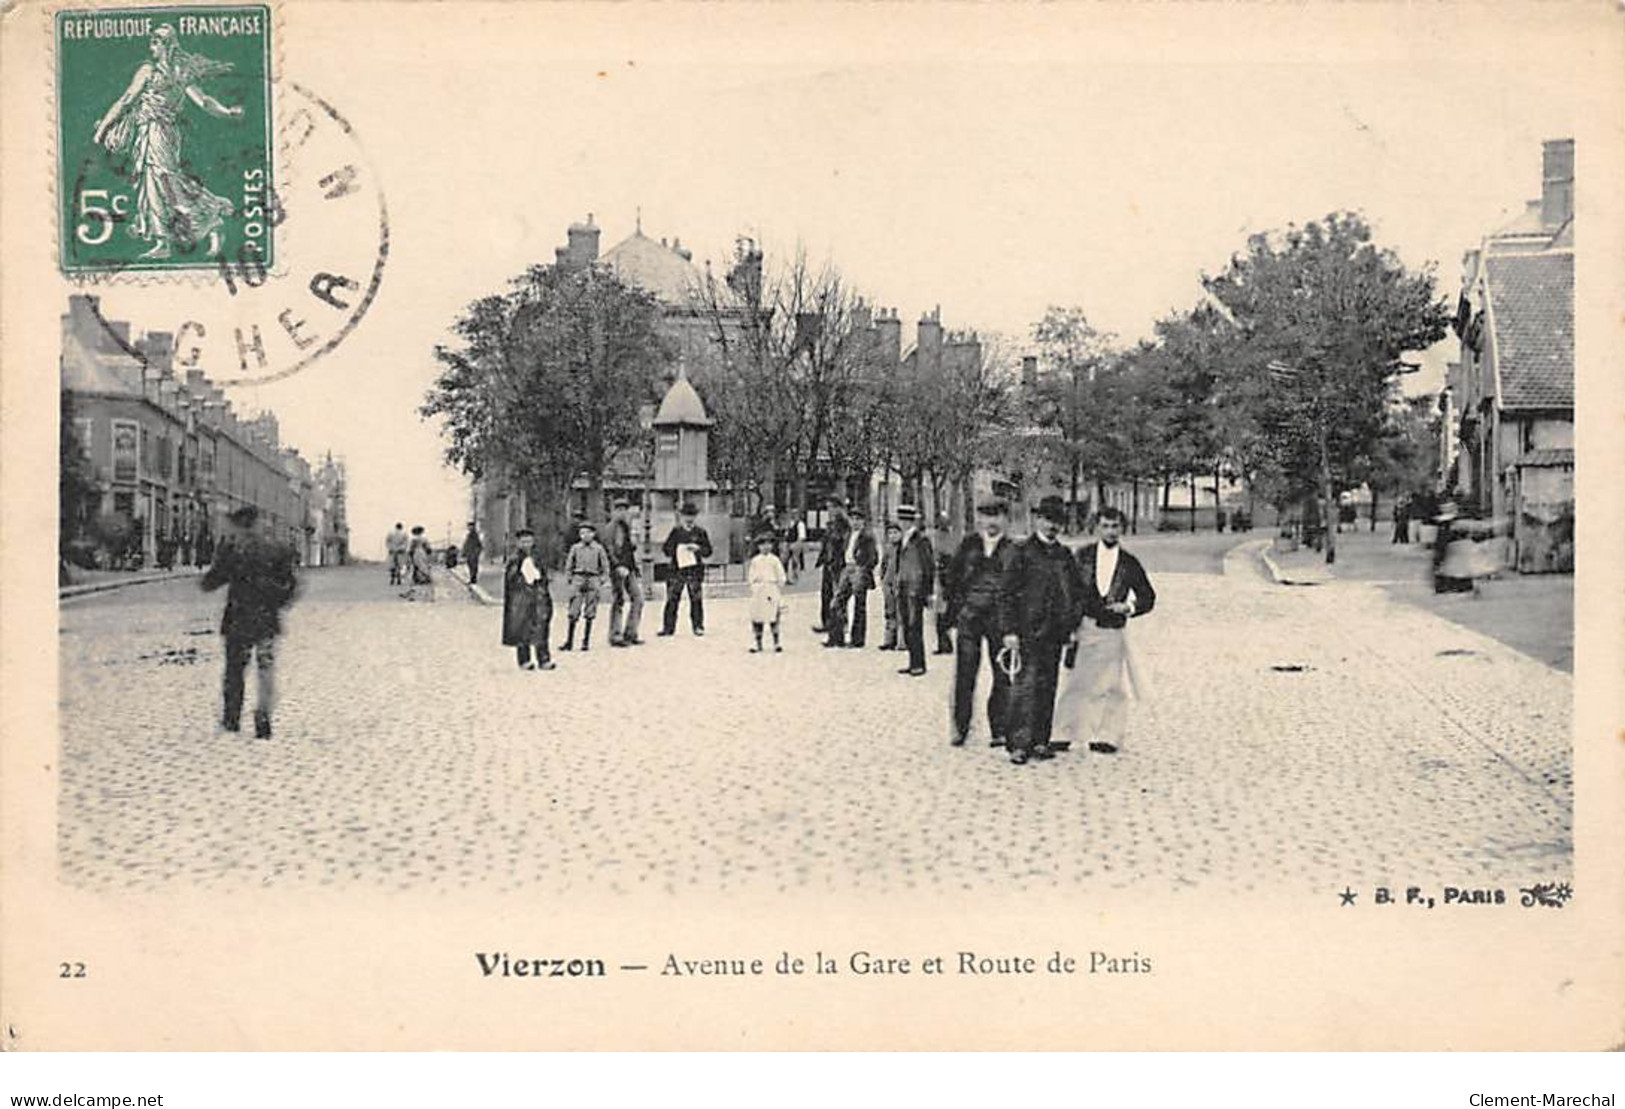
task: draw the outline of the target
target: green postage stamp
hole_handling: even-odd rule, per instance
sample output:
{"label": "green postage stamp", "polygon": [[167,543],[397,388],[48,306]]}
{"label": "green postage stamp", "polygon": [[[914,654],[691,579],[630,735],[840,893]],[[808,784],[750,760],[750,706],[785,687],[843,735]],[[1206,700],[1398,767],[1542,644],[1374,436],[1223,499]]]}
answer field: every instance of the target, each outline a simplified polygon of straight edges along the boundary
{"label": "green postage stamp", "polygon": [[213,269],[225,260],[267,267],[274,263],[274,207],[271,147],[271,18],[268,6],[175,7],[61,11],[55,17],[57,86],[60,263],[66,274]]}

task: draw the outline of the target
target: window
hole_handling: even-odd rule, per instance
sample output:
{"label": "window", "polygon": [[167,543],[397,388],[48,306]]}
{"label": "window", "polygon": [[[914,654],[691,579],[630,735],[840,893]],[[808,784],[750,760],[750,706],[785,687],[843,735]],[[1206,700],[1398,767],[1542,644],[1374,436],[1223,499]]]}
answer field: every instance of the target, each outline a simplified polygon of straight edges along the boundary
{"label": "window", "polygon": [[113,438],[113,480],[117,482],[127,482],[132,483],[138,480],[139,473],[138,458],[138,428],[135,423],[127,421],[115,421],[112,426]]}

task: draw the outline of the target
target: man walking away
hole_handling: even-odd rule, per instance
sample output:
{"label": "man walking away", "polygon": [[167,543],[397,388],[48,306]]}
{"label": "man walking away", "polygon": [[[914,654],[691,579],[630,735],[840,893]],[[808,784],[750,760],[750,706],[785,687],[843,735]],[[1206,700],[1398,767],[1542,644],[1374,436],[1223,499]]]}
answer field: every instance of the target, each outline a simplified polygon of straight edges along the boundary
{"label": "man walking away", "polygon": [[597,541],[595,525],[585,520],[578,525],[578,540],[568,551],[564,569],[569,583],[568,620],[567,638],[560,650],[573,651],[576,628],[580,621],[583,629],[581,648],[583,652],[590,650],[591,633],[600,601],[602,584],[610,572],[610,559],[603,546]]}
{"label": "man walking away", "polygon": [[1066,505],[1058,496],[1045,496],[1035,512],[1035,533],[1016,545],[1006,576],[1003,593],[1004,613],[1001,621],[1004,648],[1019,652],[1020,668],[1013,681],[1014,708],[1008,744],[1011,763],[1020,765],[1032,758],[1047,759],[1054,755],[1050,744],[1061,654],[1068,643],[1075,642],[1082,611],[1084,585],[1078,562],[1057,537],[1066,515]]}
{"label": "man walking away", "polygon": [[397,522],[392,530],[386,536],[386,553],[389,570],[389,585],[394,586],[404,584],[409,538],[401,522]]}
{"label": "man walking away", "polygon": [[[849,515],[851,527],[842,557],[843,567],[826,618],[828,637],[824,646],[861,648],[865,644],[867,623],[867,592],[874,588],[874,573],[878,558],[874,537],[867,527],[865,513],[854,508]],[[851,620],[850,641],[847,637],[847,618],[848,600],[851,600]]]}
{"label": "man walking away", "polygon": [[502,643],[516,648],[519,668],[526,670],[554,670],[555,666],[550,657],[549,646],[550,624],[553,608],[546,571],[537,562],[534,552],[534,531],[521,528],[515,535],[515,545],[508,557],[504,570],[504,602]]}
{"label": "man walking away", "polygon": [[681,595],[688,591],[691,628],[695,636],[704,636],[703,581],[706,561],[712,554],[711,541],[705,529],[697,524],[698,509],[692,502],[684,502],[680,512],[680,521],[667,536],[662,548],[670,564],[670,575],[667,581],[667,593],[660,636],[674,635]]}
{"label": "man walking away", "polygon": [[845,504],[838,498],[831,497],[826,502],[830,517],[825,527],[819,554],[814,567],[821,570],[819,623],[811,630],[822,635],[828,631],[834,594],[844,566],[844,555],[850,533],[850,525],[845,514]]}
{"label": "man walking away", "polygon": [[226,586],[228,591],[221,626],[225,651],[222,726],[225,731],[239,732],[244,692],[244,671],[252,654],[259,675],[255,715],[255,738],[270,739],[272,732],[271,718],[275,700],[275,642],[281,631],[281,611],[292,601],[297,587],[294,565],[296,555],[291,547],[254,534],[258,511],[252,506],[242,506],[229,515],[229,529],[200,584],[204,592]]}
{"label": "man walking away", "polygon": [[944,616],[955,633],[955,676],[951,699],[952,729],[949,739],[954,746],[964,745],[969,734],[976,682],[984,647],[991,672],[991,688],[986,707],[992,747],[1005,747],[1009,732],[1010,678],[996,657],[1003,644],[1003,590],[1014,559],[1015,543],[1005,534],[1009,508],[997,499],[977,506],[979,532],[966,537],[952,556],[940,588],[945,595]]}
{"label": "man walking away", "polygon": [[1157,596],[1139,560],[1119,546],[1125,516],[1119,508],[1107,507],[1100,515],[1098,540],[1078,553],[1078,559],[1084,583],[1084,617],[1094,623],[1092,628],[1086,624],[1079,638],[1078,682],[1084,698],[1080,734],[1089,737],[1089,750],[1109,755],[1120,750],[1126,730],[1127,700],[1136,670],[1125,629],[1129,619],[1151,613]]}
{"label": "man walking away", "polygon": [[898,508],[897,515],[903,530],[900,546],[898,573],[898,604],[903,636],[909,655],[908,665],[897,672],[916,677],[926,674],[924,614],[933,594],[935,582],[935,558],[930,541],[919,528],[919,510],[913,506],[905,505]]}
{"label": "man walking away", "polygon": [[[936,576],[940,584],[955,551],[949,515],[940,512],[936,518],[932,541],[936,562]],[[951,625],[947,617],[947,599],[944,591],[939,588],[933,610],[933,619],[936,643],[933,653],[939,655],[953,654],[954,648],[950,631]]]}
{"label": "man walking away", "polygon": [[470,585],[477,584],[483,550],[483,544],[475,521],[470,521],[462,546],[462,555],[467,567]]}
{"label": "man walking away", "polygon": [[629,518],[629,501],[621,496],[613,502],[609,535],[608,552],[612,570],[611,582],[612,596],[610,643],[612,647],[634,646],[643,643],[638,634],[644,599],[638,549]]}
{"label": "man walking away", "polygon": [[884,612],[884,632],[880,650],[889,651],[898,649],[900,624],[897,583],[902,530],[896,521],[887,521],[885,525],[885,538],[881,560],[881,582]]}

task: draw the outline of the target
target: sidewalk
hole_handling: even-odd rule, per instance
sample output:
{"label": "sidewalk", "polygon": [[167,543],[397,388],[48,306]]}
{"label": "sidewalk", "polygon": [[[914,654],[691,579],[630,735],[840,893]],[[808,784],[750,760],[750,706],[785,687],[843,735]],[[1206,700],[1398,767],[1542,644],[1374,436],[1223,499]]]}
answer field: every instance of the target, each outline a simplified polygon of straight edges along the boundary
{"label": "sidewalk", "polygon": [[1283,585],[1324,586],[1342,582],[1363,582],[1379,586],[1393,599],[1424,610],[1489,637],[1558,670],[1573,673],[1573,575],[1521,575],[1509,570],[1483,583],[1480,594],[1435,594],[1432,589],[1432,550],[1421,545],[1391,544],[1389,529],[1381,528],[1375,533],[1356,531],[1337,534],[1337,562],[1327,567],[1323,553],[1304,549],[1286,553],[1267,548],[1260,554],[1274,581]]}
{"label": "sidewalk", "polygon": [[61,600],[133,586],[197,577],[203,572],[198,567],[182,567],[167,571],[80,570],[76,568],[70,569],[70,576],[76,579],[73,584],[58,587],[58,596]]}

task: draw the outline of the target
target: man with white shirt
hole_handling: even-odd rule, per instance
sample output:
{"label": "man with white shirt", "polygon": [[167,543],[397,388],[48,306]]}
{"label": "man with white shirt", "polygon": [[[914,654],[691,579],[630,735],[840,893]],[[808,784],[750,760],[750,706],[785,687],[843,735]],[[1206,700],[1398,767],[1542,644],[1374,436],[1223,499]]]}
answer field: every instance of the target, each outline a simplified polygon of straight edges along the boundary
{"label": "man with white shirt", "polygon": [[1085,692],[1081,734],[1089,737],[1089,750],[1109,755],[1120,750],[1126,730],[1127,701],[1132,670],[1125,631],[1128,620],[1151,612],[1157,597],[1139,560],[1119,546],[1124,516],[1116,507],[1107,507],[1100,513],[1098,541],[1082,549],[1078,555],[1084,581],[1084,633],[1079,643],[1078,664],[1084,671],[1076,676]]}
{"label": "man with white shirt", "polygon": [[[861,648],[865,644],[867,623],[867,593],[874,588],[878,551],[874,536],[867,527],[865,514],[855,507],[849,514],[850,528],[841,557],[841,571],[826,615],[827,639],[824,646]],[[850,640],[847,634],[847,616],[849,599],[851,603]]]}

